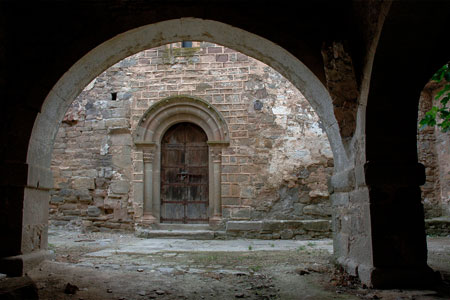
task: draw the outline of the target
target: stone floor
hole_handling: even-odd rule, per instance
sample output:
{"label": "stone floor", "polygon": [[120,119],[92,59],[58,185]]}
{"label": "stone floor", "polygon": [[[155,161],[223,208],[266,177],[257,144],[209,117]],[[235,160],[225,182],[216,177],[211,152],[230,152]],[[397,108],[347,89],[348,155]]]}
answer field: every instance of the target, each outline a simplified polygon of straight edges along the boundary
{"label": "stone floor", "polygon": [[40,299],[123,299],[260,299],[437,299],[450,299],[450,237],[429,238],[429,263],[435,270],[439,270],[446,281],[439,291],[425,290],[372,290],[360,286],[355,279],[347,276],[333,266],[332,251],[332,241],[328,239],[310,241],[290,240],[201,240],[167,239],[141,239],[129,234],[92,233],[86,235],[76,231],[53,229],[49,231],[49,248],[55,252],[55,259],[44,263],[39,267],[28,274],[36,284]]}

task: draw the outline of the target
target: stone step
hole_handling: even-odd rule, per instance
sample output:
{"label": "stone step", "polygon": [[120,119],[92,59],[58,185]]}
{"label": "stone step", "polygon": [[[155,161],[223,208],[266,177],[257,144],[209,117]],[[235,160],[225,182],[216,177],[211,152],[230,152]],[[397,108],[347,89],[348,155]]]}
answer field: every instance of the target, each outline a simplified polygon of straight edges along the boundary
{"label": "stone step", "polygon": [[172,224],[162,223],[156,225],[156,229],[163,230],[187,230],[191,231],[198,230],[210,230],[210,228],[209,224]]}
{"label": "stone step", "polygon": [[425,220],[426,233],[429,235],[442,236],[450,236],[450,216],[441,216],[443,217],[439,217]]}
{"label": "stone step", "polygon": [[179,239],[200,240],[210,240],[215,239],[216,232],[211,230],[172,230],[150,229],[142,229],[136,232],[137,237],[148,238],[164,238]]}

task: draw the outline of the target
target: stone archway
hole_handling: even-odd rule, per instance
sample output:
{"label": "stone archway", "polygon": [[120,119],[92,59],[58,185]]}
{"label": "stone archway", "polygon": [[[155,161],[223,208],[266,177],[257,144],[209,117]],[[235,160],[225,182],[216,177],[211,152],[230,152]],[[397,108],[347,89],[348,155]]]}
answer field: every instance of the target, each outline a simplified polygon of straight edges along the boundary
{"label": "stone archway", "polygon": [[209,198],[209,219],[210,225],[217,225],[221,219],[221,156],[222,148],[229,145],[229,135],[226,122],[220,112],[207,102],[191,96],[175,96],[161,100],[150,107],[141,118],[133,136],[135,146],[142,160],[136,161],[137,169],[143,173],[136,173],[133,181],[135,197],[135,201],[142,209],[135,213],[141,217],[141,221],[148,224],[159,223],[160,218],[161,190],[161,141],[166,131],[176,123],[187,122],[197,125],[206,133],[209,152],[209,178],[208,182]]}
{"label": "stone archway", "polygon": [[[33,218],[24,218],[24,220],[33,220],[33,224],[23,224],[24,229],[22,235],[22,240],[32,240],[38,229],[43,238],[30,249],[25,249],[20,260],[25,260],[27,255],[46,248],[46,234],[47,230],[49,189],[53,187],[50,168],[53,145],[59,126],[67,109],[81,91],[96,77],[109,67],[126,57],[144,50],[166,44],[185,40],[214,42],[229,47],[262,61],[276,70],[287,79],[307,98],[319,117],[328,137],[333,154],[335,174],[345,176],[353,170],[352,158],[347,155],[340,135],[338,123],[334,115],[331,97],[325,86],[301,61],[283,48],[268,40],[244,30],[220,22],[194,18],[183,18],[146,25],[120,34],[101,44],[88,53],[70,68],[58,81],[47,96],[36,119],[29,142],[27,156],[28,177],[24,195],[23,216],[33,215]],[[156,192],[153,181],[145,190],[151,195]],[[146,144],[143,139],[142,149],[150,149],[155,146],[151,142]],[[146,151],[145,160],[154,160],[150,151]],[[141,217],[144,218],[144,202],[142,198]],[[210,144],[221,148],[220,143],[215,145],[213,137]],[[337,243],[336,248],[346,248]],[[213,160],[220,161],[216,155]],[[221,191],[218,185],[215,191]],[[34,199],[40,199],[38,204]],[[143,183],[140,188],[144,190]]]}

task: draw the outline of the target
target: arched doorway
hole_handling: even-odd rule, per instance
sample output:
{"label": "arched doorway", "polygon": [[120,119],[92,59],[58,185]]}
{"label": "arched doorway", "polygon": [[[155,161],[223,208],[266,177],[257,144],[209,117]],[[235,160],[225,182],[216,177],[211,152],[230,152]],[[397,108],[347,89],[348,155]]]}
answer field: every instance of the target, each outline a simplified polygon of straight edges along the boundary
{"label": "arched doorway", "polygon": [[[207,176],[207,180],[203,181],[202,184],[206,183],[206,188],[207,201],[207,217],[203,216],[195,219],[202,219],[201,223],[208,223],[215,226],[222,220],[221,201],[221,158],[222,148],[229,146],[229,134],[226,122],[222,114],[207,102],[199,98],[191,96],[173,96],[159,101],[152,105],[143,115],[140,120],[133,137],[136,149],[142,156],[142,161],[137,161],[138,168],[144,171],[142,179],[137,177],[133,180],[135,195],[135,201],[142,207],[142,211],[136,211],[141,223],[150,224],[159,223],[168,217],[162,215],[162,210],[167,208],[162,203],[163,197],[168,195],[161,195],[167,187],[163,187],[163,173],[162,162],[169,166],[174,160],[181,162],[177,174],[171,175],[172,170],[167,171],[167,176],[180,176],[180,181],[176,183],[174,179],[168,179],[174,184],[183,184],[187,174],[181,174],[187,170],[181,168],[182,155],[180,142],[184,143],[188,138],[182,134],[191,135],[198,135],[195,139],[195,143],[187,145],[192,149],[200,145],[203,147],[201,157],[206,156],[207,163],[202,163],[206,170],[201,171]],[[185,131],[175,132],[177,128],[185,126],[177,124],[189,124]],[[173,194],[168,201],[179,201],[172,199],[182,196]],[[172,152],[164,154],[163,148],[172,148]],[[179,193],[182,189],[175,191],[170,192]],[[178,202],[180,211],[182,205]],[[168,155],[167,159],[161,156]],[[174,223],[183,223],[181,220]],[[197,140],[202,142],[197,144]],[[202,198],[203,203],[206,198]]]}
{"label": "arched doorway", "polygon": [[209,204],[208,195],[208,152],[207,137],[204,131],[198,126],[192,123],[183,122],[174,125],[164,134],[161,145],[161,210],[160,223],[208,223],[208,208]]}

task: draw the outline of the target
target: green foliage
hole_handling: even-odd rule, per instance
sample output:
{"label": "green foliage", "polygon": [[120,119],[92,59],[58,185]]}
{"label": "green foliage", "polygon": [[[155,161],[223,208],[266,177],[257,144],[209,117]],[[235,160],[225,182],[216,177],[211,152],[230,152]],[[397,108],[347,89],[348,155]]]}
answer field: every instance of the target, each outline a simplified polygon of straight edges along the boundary
{"label": "green foliage", "polygon": [[253,272],[257,272],[261,270],[262,268],[262,266],[258,265],[254,266],[250,266],[249,269]]}
{"label": "green foliage", "polygon": [[[444,132],[450,131],[450,107],[447,106],[450,100],[450,84],[447,83],[435,96],[435,100],[440,102],[440,106],[433,106],[425,115],[423,119],[419,123],[422,129],[426,126],[433,126],[437,125]],[[432,80],[439,83],[443,80],[450,82],[450,63],[448,63],[441,68],[432,76]],[[438,117],[442,121],[439,123],[437,122]]]}
{"label": "green foliage", "polygon": [[302,245],[303,246],[299,246],[297,249],[297,251],[300,251],[298,252],[306,250],[306,246]]}

